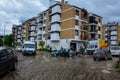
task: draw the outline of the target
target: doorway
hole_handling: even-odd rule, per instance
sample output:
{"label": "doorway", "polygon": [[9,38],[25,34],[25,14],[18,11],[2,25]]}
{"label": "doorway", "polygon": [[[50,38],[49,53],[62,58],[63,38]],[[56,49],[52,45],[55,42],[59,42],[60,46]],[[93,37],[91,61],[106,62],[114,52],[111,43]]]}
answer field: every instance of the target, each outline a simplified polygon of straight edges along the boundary
{"label": "doorway", "polygon": [[74,47],[73,48],[73,50],[76,50],[76,43],[70,43],[70,46]]}

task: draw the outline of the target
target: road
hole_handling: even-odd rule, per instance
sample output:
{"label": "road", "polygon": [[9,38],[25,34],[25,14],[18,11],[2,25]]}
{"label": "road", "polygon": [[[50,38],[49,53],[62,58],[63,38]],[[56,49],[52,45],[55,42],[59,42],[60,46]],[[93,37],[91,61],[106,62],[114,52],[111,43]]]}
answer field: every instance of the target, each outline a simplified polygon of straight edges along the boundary
{"label": "road", "polygon": [[18,58],[18,67],[16,71],[10,72],[6,74],[6,75],[1,78],[1,80],[104,80],[120,80],[120,77],[116,76],[118,75],[115,71],[114,66],[115,62],[119,59],[116,57],[115,56],[112,60],[104,61],[93,61],[92,57],[90,56],[86,56],[82,58],[78,56],[72,57],[74,58],[60,57],[52,57],[49,53],[37,52],[37,55],[29,55],[25,56],[23,55],[19,52],[17,52]]}

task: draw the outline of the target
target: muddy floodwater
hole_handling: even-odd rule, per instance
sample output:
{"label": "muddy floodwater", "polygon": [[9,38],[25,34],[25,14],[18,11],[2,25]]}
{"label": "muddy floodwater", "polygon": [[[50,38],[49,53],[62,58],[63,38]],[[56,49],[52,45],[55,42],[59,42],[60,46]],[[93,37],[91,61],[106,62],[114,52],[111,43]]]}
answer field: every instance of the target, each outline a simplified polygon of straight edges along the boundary
{"label": "muddy floodwater", "polygon": [[39,52],[38,51],[36,56],[32,55],[28,56],[28,55],[25,56],[23,55],[19,52],[15,53],[18,55],[18,67],[16,71],[9,72],[5,74],[5,75],[0,78],[0,80],[120,80],[120,74],[116,73],[115,68],[114,70],[114,66],[115,62],[119,59],[116,57],[114,57],[113,60],[103,61],[93,61],[92,57],[87,55],[88,56],[83,57],[75,56],[71,58],[65,57],[53,57],[49,54],[51,53]]}

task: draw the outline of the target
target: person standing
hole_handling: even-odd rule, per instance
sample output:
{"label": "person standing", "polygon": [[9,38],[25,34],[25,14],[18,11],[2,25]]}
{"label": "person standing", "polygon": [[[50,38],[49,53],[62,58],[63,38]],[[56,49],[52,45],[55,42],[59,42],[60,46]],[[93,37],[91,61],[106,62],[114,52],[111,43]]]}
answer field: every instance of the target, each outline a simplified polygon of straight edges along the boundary
{"label": "person standing", "polygon": [[80,55],[82,58],[84,51],[84,49],[82,45],[79,50],[80,50]]}

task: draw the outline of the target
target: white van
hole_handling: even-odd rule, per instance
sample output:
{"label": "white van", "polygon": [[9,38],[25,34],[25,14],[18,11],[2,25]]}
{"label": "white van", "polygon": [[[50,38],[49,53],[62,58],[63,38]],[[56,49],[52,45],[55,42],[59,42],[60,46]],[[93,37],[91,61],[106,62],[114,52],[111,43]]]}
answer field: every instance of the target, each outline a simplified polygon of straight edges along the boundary
{"label": "white van", "polygon": [[34,54],[35,56],[36,52],[35,42],[30,41],[26,41],[23,43],[23,47],[22,52],[24,54]]}
{"label": "white van", "polygon": [[111,54],[116,56],[120,55],[120,46],[111,46],[110,48]]}

